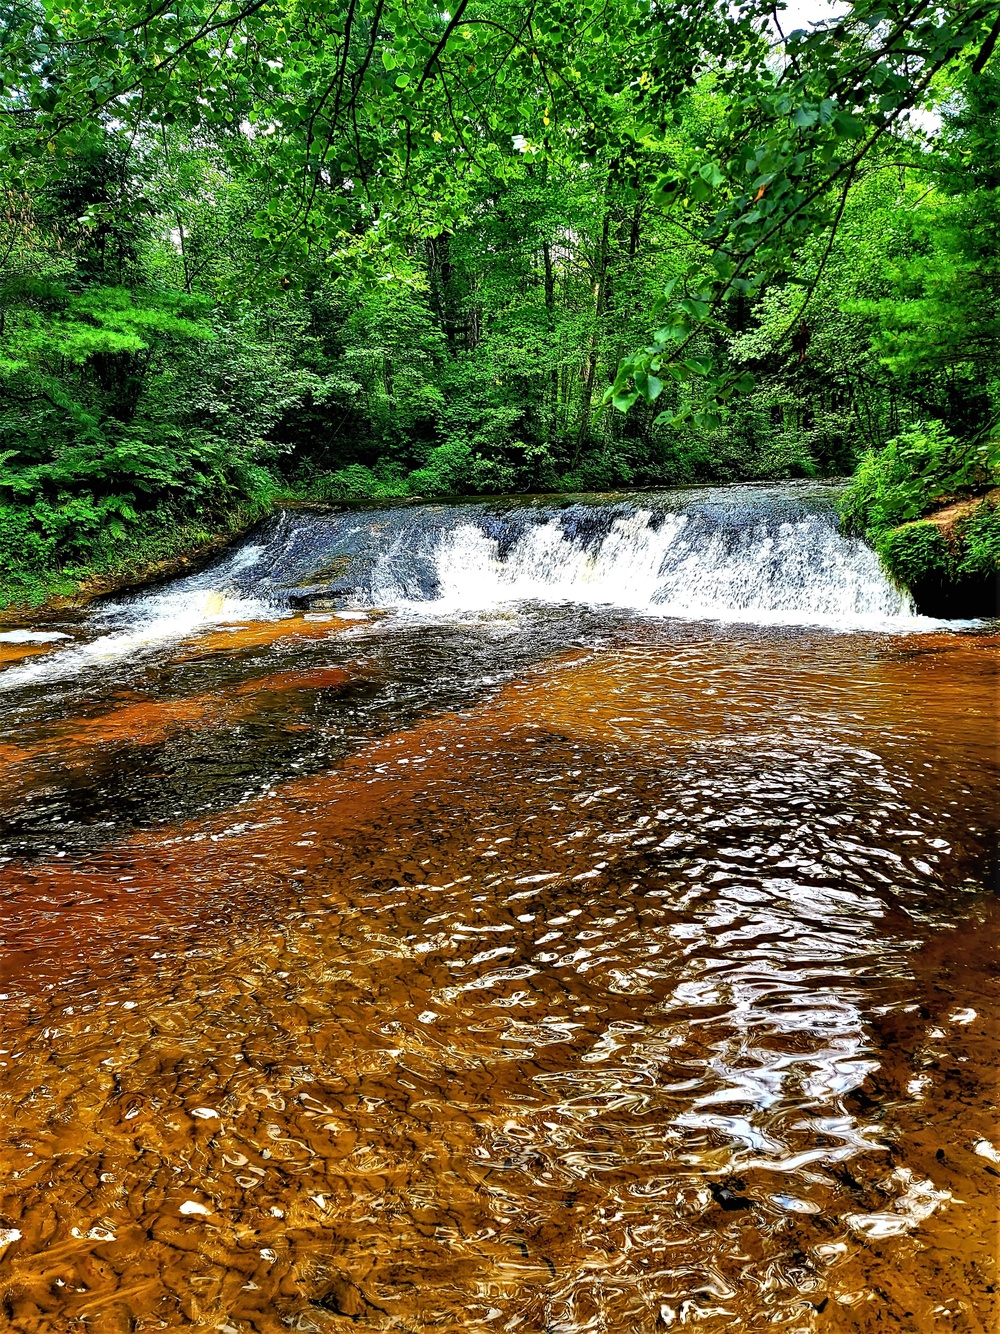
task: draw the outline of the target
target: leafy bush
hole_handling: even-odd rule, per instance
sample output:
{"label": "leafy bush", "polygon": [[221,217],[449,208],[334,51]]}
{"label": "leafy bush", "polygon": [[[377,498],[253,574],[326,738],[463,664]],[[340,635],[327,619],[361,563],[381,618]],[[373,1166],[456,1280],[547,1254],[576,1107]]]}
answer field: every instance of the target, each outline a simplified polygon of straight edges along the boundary
{"label": "leafy bush", "polygon": [[73,594],[82,582],[93,576],[126,579],[146,577],[156,563],[186,556],[211,541],[223,539],[251,525],[266,512],[276,495],[273,482],[253,495],[227,505],[224,511],[207,517],[202,521],[185,516],[167,502],[144,514],[143,521],[116,532],[104,523],[99,513],[87,517],[88,537],[81,540],[81,510],[76,502],[62,511],[40,502],[31,507],[0,505],[0,605],[40,605],[48,596]]}
{"label": "leafy bush", "polygon": [[878,452],[866,452],[839,508],[846,529],[862,535],[876,548],[887,570],[898,582],[911,587],[929,578],[953,582],[966,576],[986,575],[1000,570],[1000,506],[987,498],[949,530],[922,517],[937,503],[967,496],[997,480],[1000,475],[1000,443],[995,441],[972,445],[957,441],[936,421],[903,432]]}
{"label": "leafy bush", "polygon": [[994,574],[1000,572],[1000,503],[988,497],[957,525],[955,534],[960,553],[957,566],[959,574],[966,575]]}
{"label": "leafy bush", "polygon": [[402,496],[407,493],[405,485],[392,475],[386,476],[384,470],[377,472],[361,464],[352,464],[315,480],[306,490],[310,497],[323,500],[372,500]]}
{"label": "leafy bush", "polygon": [[1,505],[0,510],[0,572],[8,575],[21,570],[46,568],[52,563],[56,546],[56,537],[51,531],[47,531],[32,507]]}
{"label": "leafy bush", "polygon": [[934,575],[950,577],[954,570],[954,558],[941,528],[930,521],[917,521],[898,528],[884,530],[875,538],[875,547],[889,573],[901,584],[913,586]]}
{"label": "leafy bush", "polygon": [[954,439],[938,421],[917,425],[893,438],[881,451],[868,451],[863,457],[852,482],[841,501],[840,512],[846,529],[874,540],[878,533],[922,517],[939,501],[970,494],[1000,479],[1000,440],[971,445]]}

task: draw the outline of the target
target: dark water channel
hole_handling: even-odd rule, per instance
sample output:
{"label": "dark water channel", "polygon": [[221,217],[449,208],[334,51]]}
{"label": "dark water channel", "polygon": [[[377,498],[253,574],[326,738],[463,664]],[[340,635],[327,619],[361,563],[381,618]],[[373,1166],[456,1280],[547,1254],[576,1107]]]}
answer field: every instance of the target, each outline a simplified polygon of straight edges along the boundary
{"label": "dark water channel", "polygon": [[[54,628],[67,639],[3,641],[0,919],[4,935],[0,1325],[29,1334],[69,1331],[545,1331],[990,1331],[996,1324],[996,1031],[997,633],[989,624],[949,628],[915,619],[861,552],[843,549],[812,501],[790,518],[769,492],[728,538],[705,504],[685,527],[665,500],[647,523],[645,501],[516,517],[387,516],[359,580],[342,518],[291,519],[213,570]],[[680,597],[715,607],[715,620],[677,612]]]}

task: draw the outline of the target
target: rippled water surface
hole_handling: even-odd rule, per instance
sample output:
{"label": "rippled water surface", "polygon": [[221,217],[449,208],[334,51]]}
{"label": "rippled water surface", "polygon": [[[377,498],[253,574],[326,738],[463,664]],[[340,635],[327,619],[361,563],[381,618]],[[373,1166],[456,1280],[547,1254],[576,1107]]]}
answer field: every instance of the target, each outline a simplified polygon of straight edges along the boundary
{"label": "rippled water surface", "polygon": [[[0,1309],[14,1331],[282,1330],[534,1331],[987,1331],[995,1327],[997,1134],[995,1097],[997,636],[986,626],[909,634],[724,624],[560,603],[435,616],[315,613],[194,628],[140,656],[112,655],[70,678],[30,673],[7,693],[0,746],[4,940]],[[4,642],[8,672],[94,642],[87,625],[68,624],[66,640]]]}

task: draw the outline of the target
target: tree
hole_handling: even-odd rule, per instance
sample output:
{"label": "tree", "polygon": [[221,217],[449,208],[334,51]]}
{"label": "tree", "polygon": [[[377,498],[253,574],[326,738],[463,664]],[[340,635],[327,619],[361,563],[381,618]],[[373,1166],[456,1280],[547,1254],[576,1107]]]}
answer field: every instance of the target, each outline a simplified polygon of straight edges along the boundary
{"label": "tree", "polygon": [[[285,485],[323,495],[599,486],[849,470],[861,450],[932,414],[960,436],[995,411],[995,276],[996,187],[987,180],[997,129],[988,68],[1000,29],[987,0],[904,0],[889,10],[858,0],[843,20],[782,36],[767,4],[627,0],[509,3],[461,0],[452,11],[394,0],[193,0],[177,8],[142,0],[33,0],[2,6],[0,281],[0,424],[6,456],[0,494],[35,530],[62,534],[51,550],[90,549],[102,534],[207,514]],[[933,153],[907,118],[912,106],[945,101],[945,128]]]}

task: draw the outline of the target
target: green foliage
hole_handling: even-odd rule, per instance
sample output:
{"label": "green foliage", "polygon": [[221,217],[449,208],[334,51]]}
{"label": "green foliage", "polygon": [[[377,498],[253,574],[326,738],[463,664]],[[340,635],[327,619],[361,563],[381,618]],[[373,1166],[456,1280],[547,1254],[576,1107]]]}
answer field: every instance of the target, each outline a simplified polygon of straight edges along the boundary
{"label": "green foliage", "polygon": [[[931,92],[935,76],[971,46],[992,50],[994,20],[976,6],[957,6],[932,14],[919,5],[897,11],[899,26],[888,24],[882,6],[854,3],[842,23],[791,34],[785,45],[785,63],[770,77],[754,65],[719,76],[717,88],[723,115],[657,184],[654,199],[699,241],[677,278],[666,284],[654,308],[659,325],[646,345],[622,359],[605,399],[624,412],[640,398],[654,402],[667,376],[683,384],[697,376],[698,390],[679,410],[662,413],[664,423],[692,417],[707,425],[720,418],[734,395],[753,389],[754,377],[725,355],[691,356],[704,333],[719,329],[726,303],[736,295],[749,296],[780,280],[820,237],[831,234],[820,267],[821,273],[858,173],[902,123],[909,108]],[[794,276],[803,291],[782,339],[790,339],[812,296],[817,280]]]}
{"label": "green foliage", "polygon": [[[468,479],[476,476],[476,461],[469,446],[460,440],[442,445],[431,451],[423,467],[415,470],[410,475],[408,481],[413,493],[431,496],[453,494],[463,489]],[[486,491],[493,489],[488,484],[481,488]]]}
{"label": "green foliage", "polygon": [[352,501],[385,499],[399,497],[407,494],[406,488],[393,478],[380,477],[368,467],[360,464],[353,464],[315,480],[307,492],[310,497],[323,500],[348,500]]}
{"label": "green foliage", "polygon": [[874,318],[874,349],[903,391],[915,392],[934,415],[946,416],[955,431],[973,436],[1000,417],[1000,174],[996,150],[1000,144],[1000,76],[988,72],[977,78],[967,78],[943,100],[944,123],[932,169],[940,188],[926,192],[891,224],[897,242],[883,254],[880,290],[861,294],[844,306],[849,311]]}
{"label": "green foliage", "polygon": [[901,584],[912,587],[930,578],[952,582],[964,576],[1000,573],[1000,507],[989,497],[976,505],[948,531],[943,524],[921,518],[937,505],[974,494],[1000,480],[1000,441],[964,445],[949,435],[937,421],[905,431],[878,452],[867,452],[841,502],[841,515],[846,529],[863,535],[877,550],[888,572]]}
{"label": "green foliage", "polygon": [[957,572],[961,575],[983,575],[1000,574],[1000,502],[995,498],[987,498],[957,525],[955,535],[959,553],[956,564]]}
{"label": "green foliage", "polygon": [[938,526],[928,521],[907,523],[904,527],[878,531],[874,539],[874,544],[887,570],[898,583],[910,587],[918,585],[924,580],[935,575],[950,577],[954,575],[955,561],[945,536]]}
{"label": "green foliage", "polygon": [[[280,494],[272,483],[228,508],[224,514],[200,523],[183,517],[166,504],[145,515],[143,523],[116,533],[92,515],[53,514],[43,506],[24,507],[0,505],[0,605],[36,606],[53,596],[70,596],[94,577],[119,582],[145,578],[162,562],[186,557],[213,541],[219,541],[249,526],[266,512]],[[74,558],[59,537],[69,530],[79,555]],[[80,540],[84,532],[89,532],[89,540]]]}
{"label": "green foliage", "polygon": [[1,506],[0,511],[0,568],[7,577],[27,575],[31,571],[49,569],[55,563],[56,537],[47,522],[51,515],[44,509],[39,513],[36,507],[21,507]]}
{"label": "green foliage", "polygon": [[937,503],[974,492],[1000,479],[1000,441],[990,441],[971,446],[955,440],[939,422],[930,422],[901,433],[881,450],[864,454],[852,483],[841,500],[841,515],[847,530],[873,537],[882,531],[919,518]]}
{"label": "green foliage", "polygon": [[[0,15],[0,552],[6,571],[80,569],[172,527],[211,532],[263,496],[292,491],[333,501],[846,473],[868,449],[845,515],[861,531],[876,533],[921,514],[934,496],[974,489],[995,465],[975,447],[1000,412],[1000,179],[995,168],[1000,92],[986,61],[992,22],[989,4],[853,1],[844,17],[775,40],[769,0],[713,5],[464,0],[452,10],[404,0],[268,0],[268,4],[152,6],[141,0],[34,0]],[[906,120],[909,107],[937,103],[944,128],[931,142]]]}
{"label": "green foliage", "polygon": [[888,571],[899,583],[913,587],[926,580],[942,580],[946,583],[954,583],[968,577],[1000,576],[1000,503],[988,498],[977,504],[947,533],[940,525],[928,520],[907,523],[900,527],[882,530],[875,535],[874,544]]}

